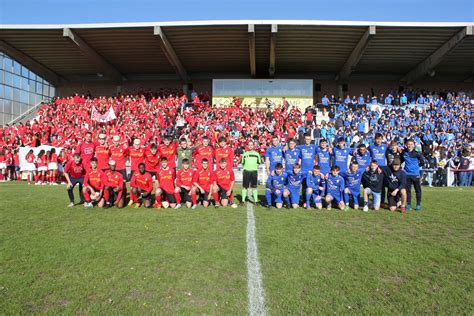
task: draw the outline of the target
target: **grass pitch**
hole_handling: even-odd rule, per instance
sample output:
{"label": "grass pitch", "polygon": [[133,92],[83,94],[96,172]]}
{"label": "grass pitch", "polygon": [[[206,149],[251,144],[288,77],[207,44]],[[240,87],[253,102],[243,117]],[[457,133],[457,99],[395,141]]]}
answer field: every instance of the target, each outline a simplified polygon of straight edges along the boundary
{"label": "grass pitch", "polygon": [[[124,208],[84,210],[81,205],[69,210],[65,186],[28,186],[24,183],[0,183],[0,314],[34,313],[207,314],[247,314],[246,229],[246,208],[161,210]],[[423,209],[420,213],[401,214],[384,211],[364,213],[352,210],[346,213],[340,211],[270,210],[255,206],[257,239],[268,313],[273,314],[355,313],[360,314],[472,314],[474,310],[473,280],[474,266],[473,234],[474,230],[474,190],[454,188],[424,188]]]}

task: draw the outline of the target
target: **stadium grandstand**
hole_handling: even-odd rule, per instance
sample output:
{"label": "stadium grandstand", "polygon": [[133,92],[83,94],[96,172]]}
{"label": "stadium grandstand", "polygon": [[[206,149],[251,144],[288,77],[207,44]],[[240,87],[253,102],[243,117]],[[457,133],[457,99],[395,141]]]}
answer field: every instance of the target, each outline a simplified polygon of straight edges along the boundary
{"label": "stadium grandstand", "polygon": [[[192,90],[213,93],[212,79],[312,79],[310,96],[316,104],[324,94],[339,96],[380,93],[415,88],[433,91],[473,91],[474,47],[473,23],[432,23],[268,20],[230,21],[198,21],[176,22],[55,25],[0,25],[0,44],[2,72],[0,87],[0,125],[17,121],[34,110],[39,101],[47,101],[54,96],[66,96],[74,94],[115,95],[120,92],[164,88],[179,88],[190,94]],[[229,91],[227,97],[238,96]]]}

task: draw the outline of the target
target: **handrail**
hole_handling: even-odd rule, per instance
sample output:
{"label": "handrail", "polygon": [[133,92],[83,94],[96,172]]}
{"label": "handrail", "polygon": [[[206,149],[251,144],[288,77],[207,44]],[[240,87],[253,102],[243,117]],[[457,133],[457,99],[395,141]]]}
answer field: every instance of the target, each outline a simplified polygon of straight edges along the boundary
{"label": "handrail", "polygon": [[11,125],[16,123],[20,121],[29,115],[33,112],[37,110],[44,102],[44,100],[41,100],[39,103],[29,109],[24,113],[20,115],[14,119],[9,122],[8,124]]}

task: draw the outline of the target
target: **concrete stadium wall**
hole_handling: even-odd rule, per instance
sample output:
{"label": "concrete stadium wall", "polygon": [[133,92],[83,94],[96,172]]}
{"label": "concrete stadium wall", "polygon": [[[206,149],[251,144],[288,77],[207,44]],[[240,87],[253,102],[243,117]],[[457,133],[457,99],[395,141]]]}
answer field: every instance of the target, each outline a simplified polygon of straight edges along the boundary
{"label": "concrete stadium wall", "polygon": [[[117,85],[110,82],[100,81],[95,82],[67,83],[57,88],[58,96],[67,96],[75,94],[73,93],[85,94],[89,92],[94,96],[108,96],[118,94]],[[358,96],[360,93],[372,95],[372,90],[377,95],[391,91],[397,91],[400,85],[397,80],[354,80],[348,84],[348,91],[343,93],[345,97],[346,94]],[[159,91],[160,88],[166,88],[183,89],[182,83],[177,80],[147,80],[145,81],[128,81],[123,83],[121,87],[122,93],[131,93],[146,90]],[[474,83],[442,82],[431,80],[417,82],[417,83],[405,88],[422,89],[437,91],[442,91],[446,90],[471,92],[474,93]],[[321,83],[321,91],[313,91],[314,98],[316,102],[320,100],[323,94],[333,95],[337,95],[337,82],[333,80],[320,80],[314,79],[315,87],[317,83]],[[192,81],[193,89],[199,92],[208,92],[212,95],[212,80],[197,80]]]}

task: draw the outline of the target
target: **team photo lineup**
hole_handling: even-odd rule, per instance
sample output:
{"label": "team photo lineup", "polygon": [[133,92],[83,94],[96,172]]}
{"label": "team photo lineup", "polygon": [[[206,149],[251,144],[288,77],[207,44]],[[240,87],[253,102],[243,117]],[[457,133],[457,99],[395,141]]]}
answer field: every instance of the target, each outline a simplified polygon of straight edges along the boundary
{"label": "team photo lineup", "polygon": [[[0,168],[2,180],[20,180],[25,173],[28,184],[45,185],[66,184],[70,207],[75,206],[74,187],[79,186],[79,203],[88,208],[117,206],[152,207],[195,208],[199,205],[232,206],[251,200],[255,205],[280,208],[335,208],[347,211],[350,207],[364,210],[386,208],[403,212],[422,208],[422,181],[430,185],[446,186],[446,167],[461,170],[455,177],[455,185],[471,186],[474,161],[469,141],[472,134],[470,121],[472,104],[466,93],[390,92],[387,96],[347,97],[343,100],[325,95],[317,105],[301,109],[292,105],[284,98],[277,105],[266,100],[262,107],[243,104],[237,96],[225,107],[210,106],[208,92],[200,95],[193,91],[190,102],[182,91],[162,91],[158,93],[148,92],[105,98],[80,95],[57,99],[41,106],[34,120],[1,128]],[[239,193],[234,190],[235,172],[242,172],[242,188]],[[28,146],[24,166],[20,169],[19,146]],[[36,153],[31,149],[42,145],[53,146]],[[264,182],[258,178],[259,165],[263,166]],[[318,111],[326,115],[328,121],[316,119]],[[266,186],[261,191],[265,198],[259,198],[258,184]],[[114,113],[106,122],[99,120],[109,113]],[[412,202],[412,186],[416,197]]]}

